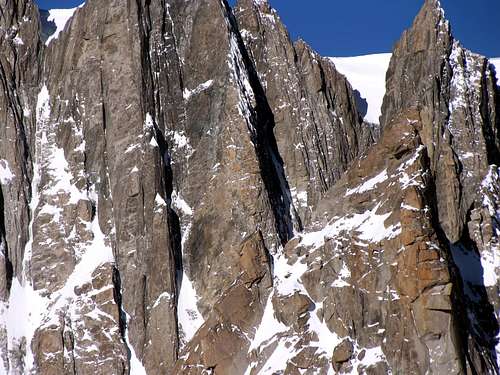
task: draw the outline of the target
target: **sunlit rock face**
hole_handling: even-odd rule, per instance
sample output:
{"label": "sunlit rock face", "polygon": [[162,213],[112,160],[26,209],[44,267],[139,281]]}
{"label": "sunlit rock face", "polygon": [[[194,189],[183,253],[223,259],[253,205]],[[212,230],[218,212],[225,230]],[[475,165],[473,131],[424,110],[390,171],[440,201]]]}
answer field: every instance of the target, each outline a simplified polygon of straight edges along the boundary
{"label": "sunlit rock face", "polygon": [[39,12],[31,0],[0,0],[0,323],[0,374],[133,374],[388,374],[497,373],[499,240],[499,95],[494,69],[488,60],[465,49],[454,39],[438,1],[427,0],[411,28],[404,33],[391,58],[380,125],[363,121],[356,92],[330,59],[322,58],[303,41],[293,43],[274,9],[264,0],[242,0],[233,8],[220,0],[131,2],[91,0],[74,10]]}

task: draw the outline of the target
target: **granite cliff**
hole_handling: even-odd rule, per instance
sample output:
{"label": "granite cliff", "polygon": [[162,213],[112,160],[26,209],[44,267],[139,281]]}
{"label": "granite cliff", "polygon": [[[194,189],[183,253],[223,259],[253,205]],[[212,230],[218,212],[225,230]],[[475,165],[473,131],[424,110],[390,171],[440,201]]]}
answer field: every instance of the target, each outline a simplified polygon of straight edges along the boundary
{"label": "granite cliff", "polygon": [[498,374],[500,234],[500,99],[495,70],[487,59],[464,48],[453,36],[438,0],[426,0],[414,23],[395,46],[387,76],[387,89],[379,124],[364,123],[356,92],[330,59],[322,57],[303,41],[293,42],[275,10],[264,0],[240,0],[232,9],[225,0],[86,1],[61,28],[30,0],[0,0],[0,373],[53,375],[268,374]]}

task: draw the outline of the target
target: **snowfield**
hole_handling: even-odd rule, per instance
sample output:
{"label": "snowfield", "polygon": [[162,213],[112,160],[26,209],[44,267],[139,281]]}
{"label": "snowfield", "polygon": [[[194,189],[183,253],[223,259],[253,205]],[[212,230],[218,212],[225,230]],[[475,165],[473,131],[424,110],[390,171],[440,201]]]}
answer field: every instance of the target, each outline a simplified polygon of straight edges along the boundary
{"label": "snowfield", "polygon": [[79,8],[83,6],[83,4],[77,7],[69,9],[53,9],[49,10],[49,15],[47,21],[55,23],[56,27],[56,31],[47,39],[46,44],[48,46],[52,40],[57,39],[59,35],[64,29],[68,21],[73,15],[75,11]]}
{"label": "snowfield", "polygon": [[[375,54],[351,57],[331,57],[330,59],[334,64],[337,70],[346,77],[354,89],[358,91],[368,104],[368,108],[365,120],[369,122],[378,124],[381,113],[381,109],[386,89],[385,84],[386,73],[388,69],[392,54],[388,53],[382,53],[380,54]],[[498,78],[500,75],[500,57],[488,59],[496,68]],[[500,87],[500,79],[496,82]]]}
{"label": "snowfield", "polygon": [[381,109],[385,92],[385,80],[386,74],[392,54],[387,53],[376,54],[353,57],[334,57],[330,58],[339,72],[346,76],[353,88],[357,90],[368,103],[368,108],[365,120],[369,122],[378,124],[381,113]]}

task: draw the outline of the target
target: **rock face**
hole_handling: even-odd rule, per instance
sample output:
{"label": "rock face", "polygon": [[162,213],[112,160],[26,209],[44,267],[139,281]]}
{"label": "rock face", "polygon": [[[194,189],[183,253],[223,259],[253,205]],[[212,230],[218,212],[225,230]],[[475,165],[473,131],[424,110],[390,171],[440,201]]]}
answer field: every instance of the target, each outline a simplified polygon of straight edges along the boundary
{"label": "rock face", "polygon": [[372,128],[363,122],[356,108],[356,100],[351,87],[343,75],[338,73],[329,59],[323,58],[316,53],[302,40],[295,43],[291,42],[287,31],[276,12],[266,1],[240,0],[235,7],[235,14],[244,41],[253,60],[275,118],[275,134],[279,151],[283,159],[286,175],[292,195],[293,202],[304,225],[309,224],[311,213],[318,201],[324,194],[340,177],[354,158],[362,154],[376,138]]}
{"label": "rock face", "polygon": [[0,374],[21,374],[317,374],[350,373],[386,374],[497,373],[499,239],[499,105],[495,74],[487,60],[464,49],[453,37],[438,2],[429,0],[396,47],[390,66],[380,132],[360,119],[352,87],[328,59],[323,59],[302,41],[292,43],[276,12],[263,0],[241,0],[233,10],[224,0],[133,2],[89,0],[73,14],[58,37],[47,40],[38,10],[31,0],[0,0],[0,292]]}
{"label": "rock face", "polygon": [[455,264],[455,282],[466,307],[461,313],[464,322],[460,328],[469,349],[473,352],[467,360],[468,371],[498,371],[495,359],[483,353],[496,352],[498,327],[498,293],[496,276],[490,276],[496,273],[497,232],[491,230],[497,218],[496,209],[496,172],[499,161],[499,95],[494,69],[486,59],[463,48],[451,33],[449,24],[438,1],[427,0],[412,28],[405,33],[395,48],[387,76],[387,92],[383,105],[382,127],[386,125],[392,116],[413,103],[417,104],[423,123],[421,137],[428,153],[435,194],[434,203],[437,217],[435,225]]}

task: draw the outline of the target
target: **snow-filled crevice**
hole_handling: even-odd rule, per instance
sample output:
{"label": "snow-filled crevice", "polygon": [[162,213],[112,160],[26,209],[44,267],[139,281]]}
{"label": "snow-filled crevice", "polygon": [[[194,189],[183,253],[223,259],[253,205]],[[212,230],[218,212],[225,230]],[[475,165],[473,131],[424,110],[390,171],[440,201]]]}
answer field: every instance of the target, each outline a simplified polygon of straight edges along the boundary
{"label": "snow-filled crevice", "polygon": [[[14,350],[21,347],[24,351],[24,356],[18,360],[24,371],[30,371],[34,364],[34,358],[31,348],[31,343],[36,330],[41,323],[44,306],[47,301],[34,291],[30,281],[29,268],[31,259],[33,242],[33,229],[35,218],[35,213],[40,200],[39,184],[41,179],[40,172],[40,161],[42,141],[41,137],[48,124],[50,113],[49,93],[45,84],[41,89],[37,99],[36,114],[37,124],[35,138],[35,147],[33,155],[33,175],[31,179],[29,210],[28,239],[24,251],[22,265],[22,273],[13,280],[7,306],[2,315],[2,320],[7,330],[7,350]],[[23,326],[18,325],[18,321],[23,321]]]}
{"label": "snow-filled crevice", "polygon": [[123,306],[122,290],[120,272],[115,266],[113,269],[113,277],[114,291],[113,291],[115,302],[119,308],[119,327],[121,336],[126,348],[129,365],[129,370],[131,375],[147,375],[144,366],[137,356],[134,348],[130,341],[129,337],[128,324],[130,320],[130,315],[125,310]]}
{"label": "snow-filled crevice", "polygon": [[[170,157],[163,159],[163,166],[164,186],[167,196],[167,202],[163,201],[158,195],[156,205],[166,205],[168,218],[171,248],[172,248],[175,267],[175,279],[176,291],[175,295],[177,310],[176,309],[178,331],[179,351],[189,342],[199,328],[204,322],[203,317],[199,311],[197,305],[199,298],[193,284],[189,278],[187,269],[184,263],[186,256],[183,251],[186,242],[190,234],[193,210],[182,197],[181,193],[174,190],[173,183],[173,177]],[[155,125],[154,128],[154,135],[161,155],[170,154],[167,142],[164,136]],[[181,222],[180,215],[182,215],[183,220]]]}
{"label": "snow-filled crevice", "polygon": [[[79,357],[78,351],[83,350],[86,340],[92,340],[92,334],[82,322],[81,315],[90,313],[96,319],[103,321],[103,332],[110,340],[113,335],[115,319],[104,311],[103,305],[92,299],[92,295],[98,294],[113,286],[110,279],[103,289],[93,290],[90,294],[78,292],[83,286],[90,285],[95,278],[96,272],[103,276],[115,264],[109,235],[102,232],[99,222],[99,200],[103,198],[97,193],[99,182],[87,183],[83,188],[79,188],[69,167],[64,150],[58,147],[56,133],[60,122],[53,122],[51,116],[51,97],[48,89],[44,84],[39,92],[36,110],[36,130],[34,136],[33,165],[33,176],[31,180],[31,194],[29,206],[28,240],[23,253],[22,271],[13,279],[11,291],[7,306],[2,313],[2,322],[7,328],[7,343],[10,354],[20,360],[14,366],[28,373],[33,372],[44,358],[37,358],[37,362],[31,348],[34,339],[39,334],[43,335],[47,328],[58,326],[60,317],[64,315],[63,338],[65,332],[69,332],[74,342],[71,351],[62,353],[68,360]],[[55,238],[45,238],[42,228],[48,223],[58,225],[56,229],[58,234],[64,224],[69,224],[61,214],[63,205],[75,205],[80,202],[87,202],[91,214],[89,218],[79,220],[87,239],[78,242],[77,246],[68,245],[70,240],[79,235],[73,230],[68,237],[61,237],[60,244],[73,251],[74,266],[62,280],[61,284],[43,288],[35,284],[35,273],[39,271],[39,264],[33,261],[33,254],[40,254],[41,250],[50,253],[50,245]],[[47,268],[58,267],[58,259],[47,264]],[[74,123],[72,118],[64,122]],[[58,355],[48,352],[47,356]],[[21,349],[25,354],[17,353]],[[62,195],[66,200],[59,200]],[[83,168],[80,173],[86,174]],[[37,279],[43,279],[44,275]]]}
{"label": "snow-filled crevice", "polygon": [[[189,279],[183,251],[184,245],[188,238],[190,233],[193,211],[182,197],[182,192],[175,190],[172,165],[179,154],[185,156],[187,162],[194,151],[183,131],[174,131],[169,129],[169,121],[173,120],[167,117],[165,105],[170,104],[171,97],[166,97],[163,90],[165,75],[170,79],[170,74],[179,75],[174,78],[183,90],[184,100],[188,101],[191,97],[209,88],[213,82],[208,81],[191,90],[183,87],[182,70],[178,68],[182,65],[177,48],[177,40],[175,34],[175,26],[170,10],[171,4],[163,3],[162,8],[162,16],[163,22],[161,34],[155,35],[150,17],[149,5],[139,7],[139,25],[141,38],[142,64],[144,75],[143,85],[144,97],[148,98],[145,104],[146,116],[146,124],[151,137],[150,145],[154,146],[160,157],[161,171],[161,185],[155,197],[155,212],[167,215],[169,247],[172,252],[173,267],[170,271],[175,282],[175,290],[161,293],[155,304],[162,298],[167,295],[175,301],[175,315],[177,330],[177,337],[171,339],[171,345],[175,346],[178,355],[182,348],[192,337],[204,320],[197,308],[198,299],[193,285]],[[181,123],[175,125],[184,126],[181,116]],[[173,64],[163,62],[175,60]]]}

